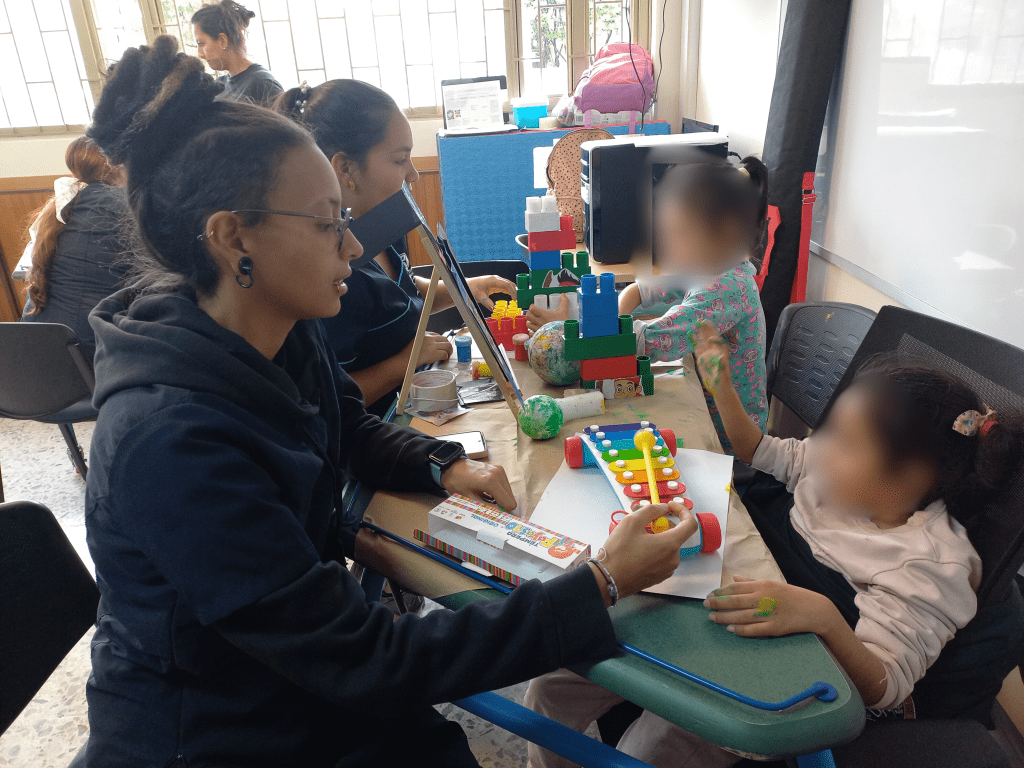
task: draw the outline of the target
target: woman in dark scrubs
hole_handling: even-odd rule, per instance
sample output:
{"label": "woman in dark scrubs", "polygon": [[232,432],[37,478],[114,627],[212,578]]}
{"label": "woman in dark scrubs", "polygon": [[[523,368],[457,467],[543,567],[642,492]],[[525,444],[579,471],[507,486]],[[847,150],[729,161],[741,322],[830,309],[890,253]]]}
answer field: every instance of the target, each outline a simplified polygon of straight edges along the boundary
{"label": "woman in dark scrubs", "polygon": [[600,565],[593,562],[547,582],[528,581],[503,601],[480,601],[457,611],[395,617],[381,604],[371,605],[345,564],[368,534],[339,528],[336,512],[347,477],[394,490],[492,496],[507,509],[516,506],[503,469],[466,459],[461,448],[366,414],[354,383],[338,366],[316,319],[335,315],[348,296],[349,263],[363,252],[347,225],[336,173],[306,132],[281,116],[248,104],[217,100],[220,90],[196,58],[176,54],[177,40],[161,35],[151,48],[128,49],[108,76],[88,133],[114,163],[125,163],[132,211],[149,270],[145,280],[106,298],[90,316],[97,340],[95,401],[100,412],[93,435],[85,506],[88,540],[101,593],[88,687],[90,730],[85,765],[143,768],[354,768],[399,765],[456,768],[477,765],[459,726],[442,718],[431,705],[518,682],[568,665],[595,662],[616,652],[607,604],[662,580],[679,565],[678,547],[697,529],[693,520],[658,535],[644,530],[666,506],[627,516],[609,538]]}
{"label": "woman in dark scrubs", "polygon": [[[411,159],[413,144],[410,124],[389,94],[361,80],[331,80],[313,88],[293,88],[280,95],[274,108],[310,129],[320,149],[329,158],[341,185],[343,202],[357,217],[419,178]],[[411,277],[407,256],[390,247],[355,272],[350,282],[353,300],[339,315],[324,322],[328,337],[342,367],[356,380],[371,411],[383,413],[403,379],[412,347],[428,279]],[[492,293],[516,294],[513,282],[493,275],[472,278],[468,281],[479,303],[493,308]],[[421,366],[449,358],[453,346],[440,335],[428,333],[417,363]],[[453,305],[445,287],[440,283],[432,310],[437,311]]]}

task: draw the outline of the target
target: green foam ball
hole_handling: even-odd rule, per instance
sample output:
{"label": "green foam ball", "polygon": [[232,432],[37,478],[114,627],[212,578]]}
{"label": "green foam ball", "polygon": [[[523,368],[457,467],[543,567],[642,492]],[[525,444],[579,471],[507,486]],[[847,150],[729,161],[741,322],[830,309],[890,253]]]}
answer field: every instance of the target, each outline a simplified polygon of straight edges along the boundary
{"label": "green foam ball", "polygon": [[548,395],[536,395],[527,399],[518,415],[518,423],[525,434],[534,439],[541,440],[549,439],[558,435],[564,421],[563,413],[557,401]]}

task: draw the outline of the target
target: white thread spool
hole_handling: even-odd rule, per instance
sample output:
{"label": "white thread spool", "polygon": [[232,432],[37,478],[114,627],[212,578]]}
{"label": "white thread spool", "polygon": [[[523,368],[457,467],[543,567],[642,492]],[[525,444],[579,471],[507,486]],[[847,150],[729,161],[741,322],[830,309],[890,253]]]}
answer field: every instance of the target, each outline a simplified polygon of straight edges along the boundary
{"label": "white thread spool", "polygon": [[455,373],[444,369],[417,372],[413,377],[410,389],[410,408],[416,411],[431,413],[442,411],[455,406],[458,402],[458,398]]}

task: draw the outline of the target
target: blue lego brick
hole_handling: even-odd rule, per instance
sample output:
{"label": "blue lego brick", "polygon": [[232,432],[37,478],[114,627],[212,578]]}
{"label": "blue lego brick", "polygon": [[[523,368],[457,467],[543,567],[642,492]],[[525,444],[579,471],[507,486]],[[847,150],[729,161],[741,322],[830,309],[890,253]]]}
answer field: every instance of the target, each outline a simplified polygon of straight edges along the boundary
{"label": "blue lego brick", "polygon": [[609,336],[616,336],[619,332],[619,318],[615,315],[588,315],[581,312],[580,323],[580,331],[583,338],[589,338]]}
{"label": "blue lego brick", "polygon": [[530,252],[530,270],[553,270],[557,271],[561,269],[562,261],[560,251],[557,250]]}
{"label": "blue lego brick", "polygon": [[586,294],[609,293],[615,294],[615,277],[613,273],[601,273],[600,277],[592,274],[589,277],[582,280],[581,289],[582,293]]}
{"label": "blue lego brick", "polygon": [[580,298],[580,317],[599,316],[618,316],[617,302],[618,298],[615,289],[615,276],[610,273],[602,273],[599,278],[592,274],[582,276],[579,292]]}
{"label": "blue lego brick", "polygon": [[600,317],[613,319],[616,325],[616,329],[613,333],[618,332],[618,296],[614,293],[598,293],[590,294],[581,292],[579,296],[580,307],[579,314],[581,319],[587,317]]}

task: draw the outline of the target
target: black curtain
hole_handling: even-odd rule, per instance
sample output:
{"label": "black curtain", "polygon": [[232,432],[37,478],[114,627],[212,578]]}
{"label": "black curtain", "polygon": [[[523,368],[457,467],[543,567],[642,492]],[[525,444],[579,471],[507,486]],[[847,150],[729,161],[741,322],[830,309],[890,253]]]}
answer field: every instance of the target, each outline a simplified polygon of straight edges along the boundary
{"label": "black curtain", "polygon": [[763,159],[769,169],[770,181],[769,203],[779,208],[781,221],[776,231],[767,274],[761,292],[768,330],[767,347],[771,344],[780,313],[790,300],[799,254],[803,175],[815,169],[820,139],[833,78],[842,52],[851,0],[789,0],[784,26],[766,132]]}

